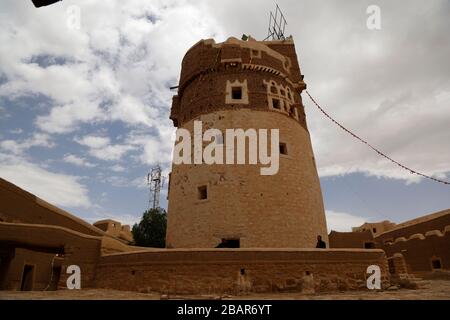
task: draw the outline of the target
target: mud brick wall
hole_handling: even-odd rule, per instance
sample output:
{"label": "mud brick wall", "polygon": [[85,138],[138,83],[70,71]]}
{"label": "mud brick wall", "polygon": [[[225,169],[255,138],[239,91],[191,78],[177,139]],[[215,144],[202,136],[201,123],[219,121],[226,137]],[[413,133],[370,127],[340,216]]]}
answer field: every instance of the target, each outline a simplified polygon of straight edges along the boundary
{"label": "mud brick wall", "polygon": [[398,274],[396,275],[404,274],[408,274],[408,272],[405,260],[402,254],[400,253],[395,253],[392,257],[388,258],[388,262],[391,274]]}
{"label": "mud brick wall", "polygon": [[359,232],[343,232],[331,231],[329,235],[330,248],[364,248],[364,244],[367,243],[374,242],[372,234],[369,230]]}
{"label": "mud brick wall", "polygon": [[404,256],[407,268],[409,273],[422,272],[428,272],[433,271],[432,262],[433,259],[440,259],[441,269],[450,270],[450,226],[447,226],[442,234],[439,230],[427,232],[425,235],[421,234],[412,235],[409,239],[402,237],[398,238],[391,244],[386,244],[381,247],[386,253],[388,257],[393,257],[396,253],[400,253]]}
{"label": "mud brick wall", "polygon": [[421,234],[425,235],[426,232],[433,230],[437,230],[443,233],[445,228],[450,225],[450,209],[448,210],[441,211],[433,214],[424,216],[413,220],[402,223],[396,226],[392,229],[385,232],[377,236],[376,237],[376,241],[381,244],[389,240],[393,242],[396,238],[403,237],[408,238],[416,234]]}
{"label": "mud brick wall", "polygon": [[11,222],[17,222],[47,225],[56,225],[89,235],[98,236],[106,235],[99,229],[59,208],[54,206],[26,191],[5,180],[0,178],[0,221]]}
{"label": "mud brick wall", "polygon": [[310,249],[303,250],[287,249],[221,249],[201,250],[179,249],[177,250],[159,250],[136,253],[118,254],[103,256],[97,268],[95,282],[96,287],[101,288],[147,292],[159,292],[163,294],[238,294],[244,292],[281,292],[286,291],[309,292],[324,292],[328,291],[362,289],[366,288],[366,270],[369,265],[377,265],[381,268],[383,285],[387,286],[389,281],[387,262],[383,250],[337,249],[326,250]]}

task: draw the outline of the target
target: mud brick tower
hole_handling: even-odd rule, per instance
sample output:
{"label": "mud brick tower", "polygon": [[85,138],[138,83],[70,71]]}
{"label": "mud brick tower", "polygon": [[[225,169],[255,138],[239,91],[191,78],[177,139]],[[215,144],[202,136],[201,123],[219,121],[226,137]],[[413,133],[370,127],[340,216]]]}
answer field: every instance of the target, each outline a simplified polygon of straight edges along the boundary
{"label": "mud brick tower", "polygon": [[170,117],[176,127],[188,129],[193,137],[194,120],[202,120],[203,129],[216,128],[223,132],[227,129],[279,129],[280,147],[279,172],[274,175],[260,175],[260,165],[242,164],[173,164],[169,185],[168,223],[166,244],[168,248],[213,248],[225,238],[233,245],[243,248],[315,248],[317,235],[321,235],[328,245],[326,223],[322,195],[310,138],[306,122],[304,108],[300,94],[306,88],[299,66],[293,40],[267,41],[257,41],[251,38],[246,41],[230,38],[221,44],[211,39],[202,40],[189,49],[183,60],[178,92],[174,97]]}

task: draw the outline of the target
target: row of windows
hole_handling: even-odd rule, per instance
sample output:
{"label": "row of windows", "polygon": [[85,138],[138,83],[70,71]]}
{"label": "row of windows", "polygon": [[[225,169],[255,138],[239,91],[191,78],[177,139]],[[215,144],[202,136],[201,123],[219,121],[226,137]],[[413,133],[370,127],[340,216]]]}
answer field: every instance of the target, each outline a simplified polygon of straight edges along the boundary
{"label": "row of windows", "polygon": [[[266,84],[268,99],[269,107],[272,109],[287,113],[290,116],[298,120],[299,116],[297,108],[292,106],[295,102],[291,91],[289,87],[283,87],[282,85],[278,85],[273,81],[268,82],[264,81],[265,86]],[[227,93],[225,101],[228,104],[248,104],[247,81],[240,82],[237,80],[233,82],[227,81]]]}
{"label": "row of windows", "polygon": [[[289,87],[284,88],[283,86],[277,84],[273,81],[269,82],[264,82],[267,87],[268,85],[268,94],[271,96],[275,96],[281,100],[285,100],[291,104],[295,103],[293,96]],[[247,83],[245,79],[243,82],[237,80],[233,82],[227,81],[227,96],[231,95],[229,100],[243,100],[247,95]],[[241,101],[232,101],[235,102],[243,102]],[[232,103],[231,101],[226,103]]]}

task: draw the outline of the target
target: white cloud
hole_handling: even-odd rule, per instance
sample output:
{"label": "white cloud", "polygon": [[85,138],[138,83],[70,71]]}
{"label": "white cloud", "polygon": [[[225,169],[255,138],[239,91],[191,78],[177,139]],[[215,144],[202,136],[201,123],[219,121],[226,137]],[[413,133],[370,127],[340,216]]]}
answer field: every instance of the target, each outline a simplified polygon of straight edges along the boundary
{"label": "white cloud", "polygon": [[9,181],[45,200],[57,206],[88,208],[92,205],[88,196],[88,190],[86,186],[82,185],[79,181],[80,177],[52,172],[20,158],[0,153],[0,176]]}
{"label": "white cloud", "polygon": [[107,147],[110,143],[110,139],[109,137],[99,136],[88,135],[81,138],[75,138],[75,141],[80,144],[91,148],[97,149]]}
{"label": "white cloud", "polygon": [[[367,17],[364,6],[351,0],[344,4],[333,1],[299,1],[279,3],[288,21],[285,33],[293,35],[301,69],[310,93],[333,117],[394,159],[416,170],[438,177],[450,171],[449,125],[450,121],[450,87],[449,70],[450,43],[447,39],[450,26],[448,1],[438,0],[429,5],[419,1],[412,1],[406,6],[392,2],[382,2],[382,29],[377,31],[368,30],[365,25]],[[361,172],[371,175],[416,182],[422,179],[385,160],[372,150],[342,131],[320,113],[304,93],[303,99],[319,173],[322,177]],[[229,35],[239,36],[242,32],[249,33],[260,39],[264,38],[267,20],[261,18],[261,14],[273,9],[274,5],[253,0],[238,4],[240,9],[236,11],[236,2],[230,1],[223,2],[201,1],[205,11],[227,28]]]}
{"label": "white cloud", "polygon": [[141,148],[142,152],[138,158],[141,163],[147,165],[152,165],[161,164],[165,165],[171,162],[174,139],[173,133],[175,132],[173,128],[169,128],[165,126],[161,126],[158,131],[158,135],[152,135],[134,131],[129,134],[126,139],[126,143]]}
{"label": "white cloud", "polygon": [[21,154],[29,149],[33,147],[39,147],[52,148],[56,145],[52,140],[49,135],[41,133],[35,133],[31,138],[25,139],[19,142],[14,140],[4,140],[0,142],[0,149],[10,152],[17,155]]}
{"label": "white cloud", "polygon": [[[152,128],[156,134],[140,143],[113,144],[109,141],[107,146],[95,146],[86,141],[85,145],[89,147],[89,154],[99,159],[112,161],[119,160],[131,150],[139,149],[141,153],[136,159],[143,164],[153,164],[157,162],[170,163],[172,142],[167,138],[174,130],[168,116],[172,92],[168,89],[168,85],[176,85],[180,71],[181,61],[187,49],[200,39],[224,34],[216,20],[204,12],[205,8],[194,1],[177,0],[171,1],[118,1],[96,2],[81,0],[76,3],[81,9],[81,30],[66,29],[68,3],[62,3],[44,10],[36,10],[31,6],[9,3],[1,7],[8,13],[0,23],[0,42],[9,44],[0,48],[1,71],[8,80],[0,89],[0,96],[17,97],[33,94],[42,94],[50,99],[52,105],[47,113],[40,113],[35,120],[36,126],[43,131],[54,134],[65,134],[79,130],[83,124],[95,124],[106,126],[113,122],[122,122],[131,130]],[[50,63],[58,58],[64,63],[45,65],[39,64],[34,57],[48,56]],[[23,22],[18,27],[16,21]]]}
{"label": "white cloud", "polygon": [[119,160],[128,152],[136,148],[130,145],[118,144],[111,144],[109,137],[87,135],[80,139],[75,137],[76,142],[89,148],[88,152],[92,156],[102,160],[109,161]]}
{"label": "white cloud", "polygon": [[11,116],[11,114],[7,111],[6,107],[2,106],[0,106],[0,119],[4,119],[12,117]]}
{"label": "white cloud", "polygon": [[356,227],[362,225],[362,224],[371,220],[371,218],[368,218],[354,215],[347,213],[340,212],[336,212],[331,210],[326,210],[326,214],[327,226],[329,232],[332,230],[336,231],[347,232],[351,231],[352,227]]}
{"label": "white cloud", "polygon": [[140,219],[140,217],[135,216],[128,214],[116,214],[105,212],[104,213],[105,209],[99,208],[94,212],[94,216],[92,216],[85,218],[85,220],[93,224],[97,221],[107,219],[111,219],[117,221],[121,223],[121,225],[127,225],[132,226],[136,223],[139,223]]}
{"label": "white cloud", "polygon": [[[210,35],[217,31],[216,23],[204,14],[195,3],[188,1],[123,1],[94,2],[81,0],[76,4],[81,7],[82,25],[80,30],[66,29],[67,7],[71,4],[64,4],[45,10],[36,10],[19,4],[20,10],[11,4],[4,6],[4,10],[12,13],[0,25],[3,31],[0,40],[10,48],[0,48],[0,58],[6,63],[1,67],[9,82],[0,88],[0,95],[18,96],[31,93],[38,93],[50,97],[56,104],[47,115],[40,116],[36,122],[39,127],[49,132],[62,133],[75,130],[79,123],[108,120],[148,126],[153,126],[162,120],[169,121],[159,108],[166,108],[172,94],[167,87],[167,82],[176,80],[179,74],[181,59],[187,49],[200,38]],[[31,58],[42,55],[57,56],[65,59],[65,63],[45,66],[29,62]],[[101,102],[109,102],[108,108],[100,109]],[[23,22],[20,28],[14,22],[18,20]],[[179,30],[184,30],[182,38]]]}
{"label": "white cloud", "polygon": [[128,95],[123,95],[118,102],[114,104],[110,109],[110,115],[112,120],[120,120],[130,124],[143,124],[149,127],[153,126],[158,125],[158,122],[153,119],[154,115],[158,115],[158,110],[147,106],[140,100],[132,96]]}
{"label": "white cloud", "polygon": [[126,168],[120,165],[117,164],[112,166],[111,165],[110,169],[115,172],[122,172],[126,171]]}
{"label": "white cloud", "polygon": [[37,116],[35,123],[40,129],[50,133],[66,133],[74,131],[81,122],[92,122],[104,120],[103,112],[99,105],[100,101],[85,101],[81,100],[76,102],[70,102],[66,104],[53,107],[48,115]]}
{"label": "white cloud", "polygon": [[130,182],[130,185],[138,189],[148,189],[148,185],[147,178],[146,176],[141,176],[143,177],[138,177],[134,179]]}
{"label": "white cloud", "polygon": [[11,130],[10,131],[11,134],[16,134],[18,135],[23,133],[23,129],[19,128]]}
{"label": "white cloud", "polygon": [[134,147],[126,145],[110,145],[105,147],[99,148],[90,149],[89,152],[91,155],[99,159],[107,161],[112,161],[119,160],[129,151],[134,149]]}
{"label": "white cloud", "polygon": [[66,154],[63,159],[65,162],[76,165],[82,167],[86,167],[91,168],[96,166],[95,164],[91,163],[84,158],[71,154]]}

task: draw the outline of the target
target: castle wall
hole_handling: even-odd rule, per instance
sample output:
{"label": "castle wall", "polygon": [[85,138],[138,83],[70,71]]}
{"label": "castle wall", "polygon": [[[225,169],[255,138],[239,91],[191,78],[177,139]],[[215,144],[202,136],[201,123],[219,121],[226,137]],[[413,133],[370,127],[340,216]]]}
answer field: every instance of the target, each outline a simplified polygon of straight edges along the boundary
{"label": "castle wall", "polygon": [[175,249],[173,250],[159,250],[103,256],[97,268],[95,283],[98,288],[102,288],[146,292],[159,292],[163,294],[237,294],[241,292],[265,292],[294,291],[306,293],[359,289],[366,289],[367,267],[371,265],[377,265],[381,268],[384,287],[388,284],[388,269],[386,257],[382,250],[338,249],[277,249]]}
{"label": "castle wall", "polygon": [[[226,111],[207,114],[198,118],[205,124],[221,130],[228,128],[280,128],[280,142],[286,143],[289,155],[280,155],[280,166],[277,174],[270,176],[260,175],[260,165],[173,165],[170,184],[167,238],[166,244],[169,248],[190,247],[215,247],[222,238],[240,238],[241,247],[268,247],[279,248],[284,247],[311,248],[315,247],[319,233],[328,244],[325,216],[320,186],[308,132],[303,129],[296,121],[282,114],[240,109],[231,113]],[[208,189],[208,200],[199,200],[197,196],[197,188],[205,184]],[[187,130],[193,131],[193,120],[184,125]]]}

